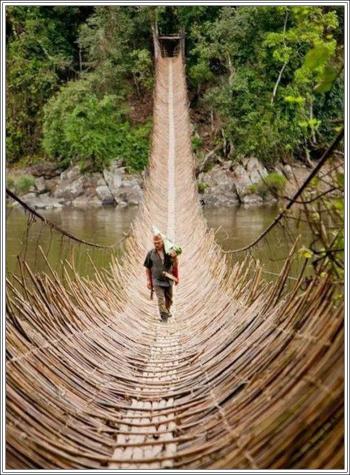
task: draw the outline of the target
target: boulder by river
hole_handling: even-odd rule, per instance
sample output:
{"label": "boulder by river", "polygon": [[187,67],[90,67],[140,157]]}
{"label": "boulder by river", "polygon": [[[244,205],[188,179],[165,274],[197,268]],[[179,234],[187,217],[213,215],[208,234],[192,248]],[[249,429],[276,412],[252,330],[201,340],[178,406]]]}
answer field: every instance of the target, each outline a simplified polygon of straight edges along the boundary
{"label": "boulder by river", "polygon": [[249,158],[244,158],[240,161],[236,162],[227,161],[223,163],[215,164],[209,171],[199,173],[197,178],[201,201],[204,206],[223,207],[235,206],[240,204],[247,205],[257,205],[276,202],[277,200],[276,196],[263,185],[273,174],[275,179],[280,176],[285,188],[292,192],[297,188],[299,181],[295,179],[295,175],[302,180],[310,173],[310,169],[302,165],[295,164],[295,166],[279,164],[275,166],[273,170],[268,171],[265,166],[254,157]]}
{"label": "boulder by river", "polygon": [[29,176],[34,181],[26,191],[15,190],[28,205],[38,209],[59,208],[65,206],[81,208],[97,207],[107,205],[125,206],[132,205],[137,205],[143,200],[143,174],[131,174],[127,172],[121,161],[114,161],[108,170],[104,170],[103,173],[81,173],[78,166],[70,167],[62,172],[54,171],[52,166],[43,165],[41,169],[38,165],[21,170],[7,170],[7,176],[11,176],[11,182],[15,183],[22,176]]}
{"label": "boulder by river", "polygon": [[[132,174],[128,173],[121,160],[117,160],[101,173],[82,173],[78,166],[73,166],[63,171],[58,170],[53,164],[44,164],[22,169],[7,170],[7,178],[11,177],[12,186],[28,205],[38,209],[59,208],[66,206],[85,208],[112,205],[121,207],[130,206],[137,206],[143,200],[143,184],[145,172]],[[215,164],[207,171],[199,173],[197,179],[200,200],[203,206],[214,207],[226,207],[241,205],[257,205],[276,201],[276,197],[266,189],[263,194],[258,188],[271,173],[255,157],[245,158],[238,162],[227,161]],[[286,183],[285,190],[286,194],[292,193],[298,185],[309,173],[310,169],[300,164],[287,165],[277,164],[272,172],[284,177]],[[22,191],[16,188],[16,181],[25,176],[29,176],[31,180],[29,188]]]}

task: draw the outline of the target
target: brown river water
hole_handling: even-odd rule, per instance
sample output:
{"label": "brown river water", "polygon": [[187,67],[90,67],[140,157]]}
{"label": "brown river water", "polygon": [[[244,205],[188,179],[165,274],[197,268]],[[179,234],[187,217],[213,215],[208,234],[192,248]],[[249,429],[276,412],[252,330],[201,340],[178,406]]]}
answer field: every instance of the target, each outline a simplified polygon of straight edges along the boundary
{"label": "brown river water", "polygon": [[[7,274],[18,273],[18,256],[25,259],[34,271],[47,270],[47,265],[38,248],[39,244],[51,265],[58,273],[62,268],[62,260],[74,261],[76,270],[83,276],[92,276],[94,272],[93,264],[98,268],[108,267],[110,262],[110,253],[74,244],[54,232],[40,222],[34,222],[27,226],[27,217],[21,209],[7,209],[6,232],[6,266]],[[70,208],[41,211],[45,217],[78,237],[92,242],[109,245],[119,242],[128,231],[131,223],[137,213],[138,207],[117,208],[106,207],[102,208],[85,210]],[[237,249],[251,242],[274,218],[278,212],[277,206],[262,206],[264,207],[204,208],[204,214],[209,227],[216,231],[216,240],[224,250]],[[281,268],[291,246],[291,241],[280,227],[276,227],[267,240],[262,241],[251,254],[262,262],[266,280],[274,279]],[[297,228],[295,223],[291,222],[289,231],[293,236],[301,234],[300,245],[308,245],[310,237],[307,227]],[[292,275],[297,275],[301,262],[297,258],[292,269]],[[117,253],[122,259],[123,245],[117,247]],[[234,254],[233,260],[243,258],[244,254]]]}

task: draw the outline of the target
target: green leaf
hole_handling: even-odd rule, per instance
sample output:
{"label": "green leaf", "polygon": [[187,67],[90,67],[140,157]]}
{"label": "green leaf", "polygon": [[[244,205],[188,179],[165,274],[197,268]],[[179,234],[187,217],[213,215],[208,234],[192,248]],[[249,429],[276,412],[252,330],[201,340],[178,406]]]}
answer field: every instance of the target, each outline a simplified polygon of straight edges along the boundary
{"label": "green leaf", "polygon": [[312,70],[317,68],[325,63],[328,59],[330,55],[330,51],[328,47],[324,43],[320,43],[315,47],[308,51],[308,52],[305,57],[305,60],[304,65],[308,68]]}
{"label": "green leaf", "polygon": [[337,173],[337,183],[339,187],[344,189],[344,173]]}
{"label": "green leaf", "polygon": [[339,211],[343,212],[344,210],[344,202],[343,198],[339,198],[335,200],[334,201],[334,207]]}
{"label": "green leaf", "polygon": [[305,247],[306,246],[302,246],[298,251],[299,256],[304,257],[304,258],[309,259],[313,257],[313,253],[310,249]]}
{"label": "green leaf", "polygon": [[316,177],[313,177],[310,183],[310,186],[316,188],[317,188],[320,183],[320,181],[319,177],[315,176]]}
{"label": "green leaf", "polygon": [[337,71],[331,66],[326,66],[324,69],[323,73],[319,76],[319,81],[316,85],[314,89],[315,92],[320,93],[324,93],[330,90],[337,76]]}
{"label": "green leaf", "polygon": [[284,98],[285,102],[290,103],[302,104],[305,100],[306,99],[301,96],[294,96],[288,95],[290,96],[284,96]]}

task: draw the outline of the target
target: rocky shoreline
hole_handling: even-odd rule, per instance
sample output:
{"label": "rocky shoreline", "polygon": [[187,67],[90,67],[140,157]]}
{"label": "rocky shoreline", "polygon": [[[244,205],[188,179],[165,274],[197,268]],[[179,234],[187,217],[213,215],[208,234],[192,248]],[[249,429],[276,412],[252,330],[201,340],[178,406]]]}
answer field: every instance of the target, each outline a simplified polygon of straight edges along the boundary
{"label": "rocky shoreline", "polygon": [[[101,173],[82,174],[78,166],[72,166],[62,172],[53,164],[47,163],[21,169],[7,169],[7,186],[20,196],[29,206],[38,209],[61,208],[67,206],[79,208],[86,208],[104,206],[136,206],[140,204],[143,198],[143,185],[146,172],[129,174],[120,159],[111,164],[110,168],[105,170]],[[226,207],[242,205],[259,205],[276,201],[276,196],[267,189],[261,189],[261,185],[271,174],[283,181],[285,194],[291,194],[309,173],[311,168],[298,164],[292,166],[279,164],[269,171],[255,158],[245,158],[238,162],[227,161],[212,165],[209,170],[198,172],[197,177],[199,196],[202,205],[210,207]],[[16,182],[25,176],[30,178],[28,189],[16,190]]]}
{"label": "rocky shoreline", "polygon": [[11,175],[11,182],[15,183],[22,176],[32,177],[33,182],[26,192],[21,192],[14,187],[14,191],[30,206],[37,209],[62,208],[68,206],[79,208],[87,208],[111,205],[123,207],[131,205],[137,205],[143,200],[143,174],[129,174],[122,165],[121,161],[115,161],[108,170],[104,170],[100,173],[81,173],[78,166],[70,167],[62,172],[52,164],[38,165],[20,170],[7,170],[7,177]]}

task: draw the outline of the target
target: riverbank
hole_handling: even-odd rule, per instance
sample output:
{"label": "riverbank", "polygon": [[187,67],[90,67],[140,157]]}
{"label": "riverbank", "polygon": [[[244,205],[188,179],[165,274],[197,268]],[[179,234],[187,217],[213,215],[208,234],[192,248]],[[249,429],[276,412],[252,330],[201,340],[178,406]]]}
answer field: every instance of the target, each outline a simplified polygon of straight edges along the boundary
{"label": "riverbank", "polygon": [[[54,163],[45,163],[23,168],[7,169],[7,186],[17,194],[30,206],[37,209],[48,209],[68,207],[81,208],[88,208],[106,206],[116,206],[120,207],[137,206],[142,202],[144,189],[144,179],[148,170],[138,173],[129,173],[121,160],[116,160],[109,168],[100,173],[82,173],[78,166],[72,166],[61,172]],[[295,162],[291,164],[278,164],[268,171],[256,158],[252,157],[233,162],[229,161],[223,161],[209,164],[206,168],[198,166],[196,174],[200,201],[203,207],[228,207],[241,205],[259,205],[277,202],[277,196],[291,196],[310,173],[311,168],[299,162]]]}

